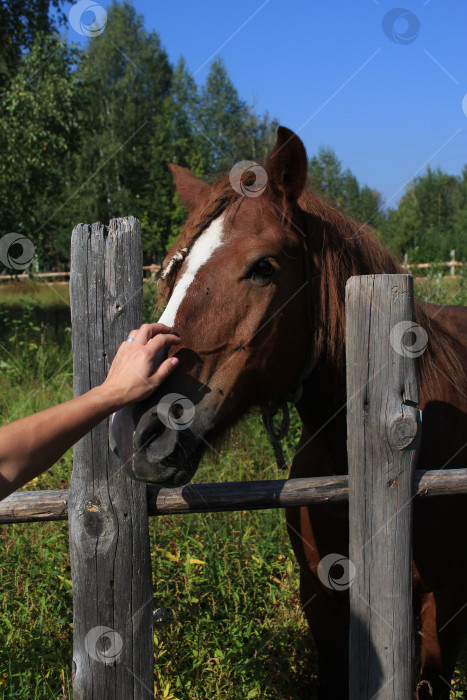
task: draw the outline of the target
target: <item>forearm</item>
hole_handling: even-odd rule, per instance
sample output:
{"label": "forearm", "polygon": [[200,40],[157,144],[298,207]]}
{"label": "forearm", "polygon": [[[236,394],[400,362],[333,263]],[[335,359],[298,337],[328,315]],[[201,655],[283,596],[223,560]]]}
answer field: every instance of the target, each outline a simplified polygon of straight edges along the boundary
{"label": "forearm", "polygon": [[164,349],[180,343],[180,338],[170,332],[170,328],[162,324],[145,324],[138,330],[131,331],[130,338],[132,342],[123,342],[117,352],[104,383],[80,397],[19,420],[0,428],[0,500],[50,467],[76,442],[106,417],[123,406],[146,399],[175,368],[178,362],[176,358],[167,359],[154,368],[157,356]]}
{"label": "forearm", "polygon": [[82,396],[32,415],[0,428],[0,498],[4,497],[37,476],[53,464],[77,441],[118,407],[118,403],[112,395],[101,387],[96,387]]}

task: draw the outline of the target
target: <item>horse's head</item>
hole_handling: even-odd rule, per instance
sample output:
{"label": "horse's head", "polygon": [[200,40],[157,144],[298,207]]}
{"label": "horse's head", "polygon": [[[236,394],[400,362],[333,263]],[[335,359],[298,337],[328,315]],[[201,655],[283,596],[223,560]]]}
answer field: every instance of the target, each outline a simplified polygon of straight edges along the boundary
{"label": "horse's head", "polygon": [[251,185],[246,171],[235,189],[227,177],[211,187],[180,166],[172,166],[179,194],[190,212],[187,222],[176,244],[169,252],[162,266],[161,292],[168,302],[160,321],[174,328],[183,342],[172,350],[180,360],[179,367],[150,398],[132,408],[133,471],[141,478],[167,486],[182,485],[191,479],[207,446],[251,406],[291,397],[301,379],[305,366],[310,365],[307,323],[308,274],[301,220],[302,213],[297,202],[306,181],[307,163],[305,150],[299,138],[281,126],[275,147],[265,167],[268,181],[260,195]]}

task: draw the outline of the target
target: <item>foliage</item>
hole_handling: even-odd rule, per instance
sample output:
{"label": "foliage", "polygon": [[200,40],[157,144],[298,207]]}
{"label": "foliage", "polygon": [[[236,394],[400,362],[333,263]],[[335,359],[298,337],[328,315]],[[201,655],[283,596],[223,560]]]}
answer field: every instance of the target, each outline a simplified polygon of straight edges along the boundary
{"label": "foliage", "polygon": [[63,234],[62,211],[67,181],[71,172],[71,157],[77,142],[78,122],[75,115],[77,105],[76,78],[73,72],[77,54],[53,35],[38,35],[30,50],[21,60],[18,71],[4,95],[3,109],[0,113],[0,204],[3,232],[20,232],[32,240],[42,260],[52,259],[56,262],[68,259],[69,233]]}
{"label": "foliage", "polygon": [[164,233],[169,226],[172,191],[171,175],[166,166],[167,156],[163,157],[154,150],[154,142],[164,142],[167,125],[164,100],[168,96],[172,78],[172,70],[157,34],[146,32],[142,18],[128,2],[110,6],[105,32],[90,42],[82,56],[78,70],[80,100],[81,140],[74,158],[74,177],[70,185],[70,198],[68,206],[74,225],[80,221],[107,221],[114,217],[132,215],[152,223],[152,231],[145,231],[145,251],[154,256],[164,248]]}
{"label": "foliage", "polygon": [[401,199],[397,209],[389,212],[387,220],[382,230],[383,237],[389,246],[400,256],[407,252],[410,262],[449,261],[450,250],[455,248],[457,260],[467,260],[467,166],[460,178],[448,175],[439,169],[433,170],[428,166],[426,174],[417,178]]}
{"label": "foliage", "polygon": [[467,305],[467,267],[463,266],[457,276],[457,280],[449,277],[443,277],[442,271],[431,271],[426,278],[420,278],[415,280],[416,292],[419,299],[436,304]]}
{"label": "foliage", "polygon": [[16,73],[23,51],[33,45],[38,34],[49,33],[54,30],[55,24],[51,17],[50,9],[58,10],[58,19],[63,22],[63,14],[60,10],[64,0],[0,0],[0,91],[7,87],[11,78]]}
{"label": "foliage", "polygon": [[[127,0],[110,4],[105,31],[89,40],[81,50],[58,39],[57,30],[46,12],[51,6],[60,19],[62,0],[0,0],[0,18],[9,32],[0,50],[0,121],[0,204],[2,215],[0,236],[11,231],[25,234],[35,243],[41,267],[55,268],[68,265],[71,227],[81,221],[103,221],[132,214],[141,220],[145,263],[160,262],[169,246],[174,242],[186,214],[176,193],[168,164],[174,161],[208,180],[228,171],[239,160],[265,161],[274,145],[278,122],[267,114],[260,115],[241,98],[221,58],[213,60],[204,84],[198,87],[183,58],[172,67],[157,32],[146,31],[143,18]],[[357,220],[368,223],[401,258],[407,252],[410,262],[446,260],[454,247],[458,261],[467,258],[467,165],[461,178],[430,168],[412,183],[396,209],[384,212],[381,195],[368,185],[361,185],[350,169],[344,169],[334,150],[322,147],[309,160],[309,183],[317,192]]]}
{"label": "foliage", "polygon": [[313,156],[309,161],[308,176],[309,185],[314,191],[350,216],[363,223],[367,223],[377,229],[384,220],[381,197],[377,190],[372,190],[367,186],[360,187],[357,178],[349,169],[342,171],[342,165],[334,151],[330,148],[320,147],[318,154]]}
{"label": "foliage", "polygon": [[276,121],[270,123],[266,114],[262,122],[240,97],[229,76],[225,65],[221,59],[216,59],[212,64],[205,84],[201,92],[199,112],[199,130],[202,136],[203,151],[208,172],[226,172],[239,160],[264,160],[268,155],[275,141]]}

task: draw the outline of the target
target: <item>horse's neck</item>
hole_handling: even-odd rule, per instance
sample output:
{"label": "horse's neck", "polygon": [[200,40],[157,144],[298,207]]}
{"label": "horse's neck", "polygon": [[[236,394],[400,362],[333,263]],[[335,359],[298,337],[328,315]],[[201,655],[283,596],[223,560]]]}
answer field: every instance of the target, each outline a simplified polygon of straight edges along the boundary
{"label": "horse's neck", "polygon": [[346,429],[346,396],[345,373],[343,369],[324,362],[319,362],[303,386],[303,393],[297,407],[303,426],[303,432],[297,459],[301,473],[305,476],[311,475],[340,474],[347,473]]}

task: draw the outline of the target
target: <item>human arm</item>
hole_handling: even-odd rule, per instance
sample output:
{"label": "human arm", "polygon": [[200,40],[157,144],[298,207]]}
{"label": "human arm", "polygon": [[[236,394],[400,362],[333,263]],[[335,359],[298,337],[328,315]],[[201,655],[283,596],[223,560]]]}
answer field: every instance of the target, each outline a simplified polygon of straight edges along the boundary
{"label": "human arm", "polygon": [[162,324],[145,324],[140,329],[130,332],[135,341],[122,343],[114,359],[105,382],[81,396],[13,422],[0,428],[0,500],[50,467],[76,442],[100,422],[126,404],[142,400],[151,394],[175,368],[178,362],[176,358],[166,359],[154,372],[154,360],[160,349],[179,343],[180,339],[171,333],[169,328]]}

